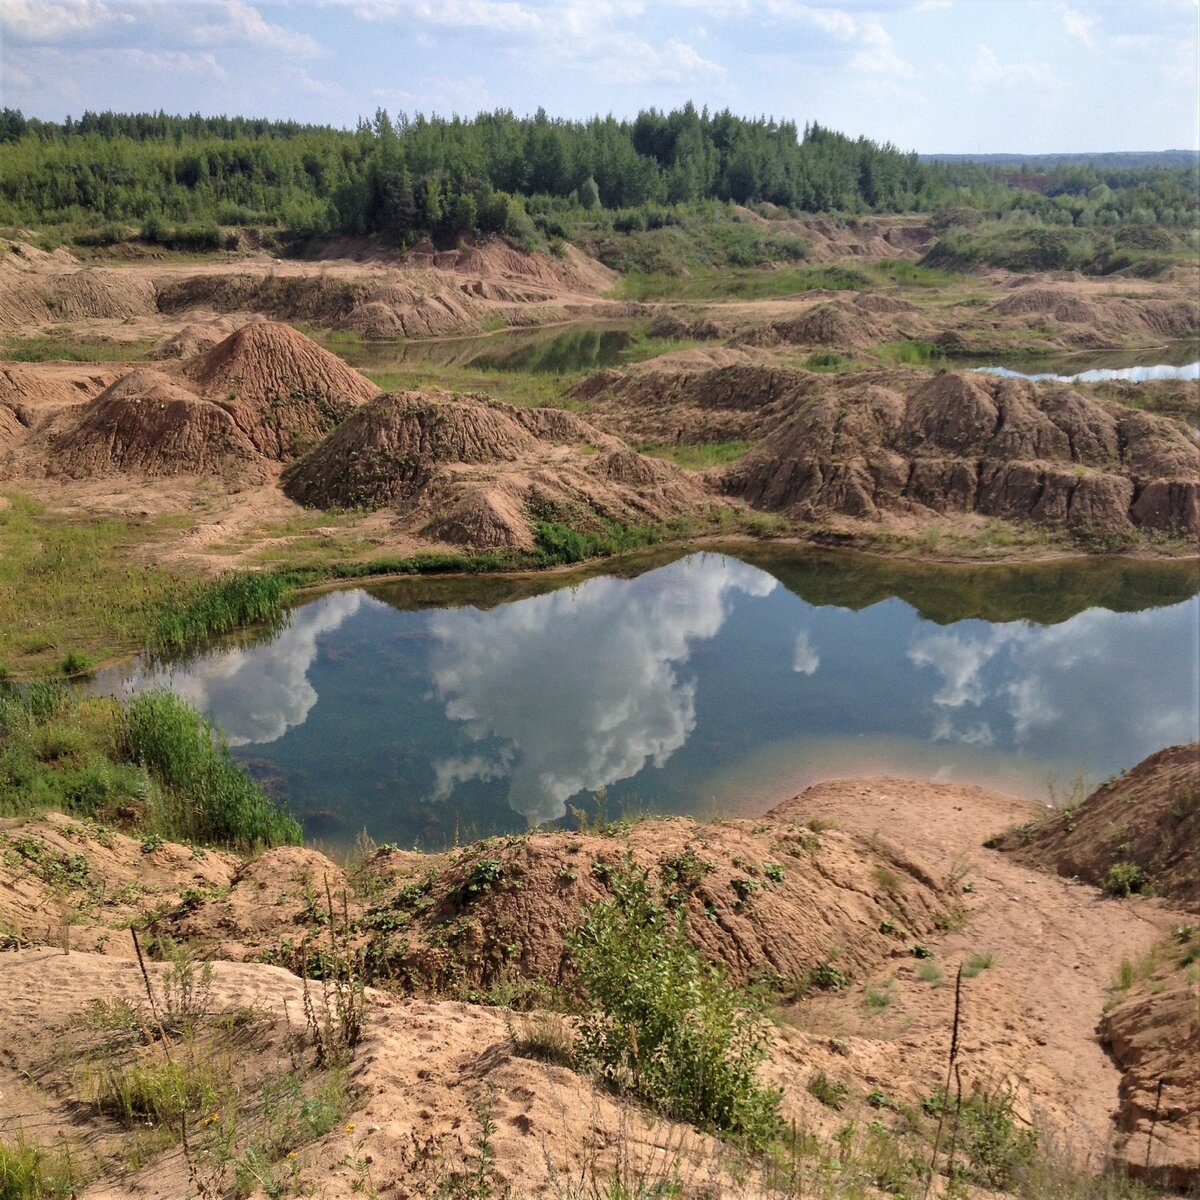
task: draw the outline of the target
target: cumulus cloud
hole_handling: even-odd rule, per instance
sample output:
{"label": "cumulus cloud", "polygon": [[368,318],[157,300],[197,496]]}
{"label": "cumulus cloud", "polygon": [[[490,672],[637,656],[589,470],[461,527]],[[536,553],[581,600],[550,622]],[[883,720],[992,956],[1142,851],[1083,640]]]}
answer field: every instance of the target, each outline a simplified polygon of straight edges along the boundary
{"label": "cumulus cloud", "polygon": [[134,15],[98,0],[59,0],[53,3],[45,3],[38,0],[0,0],[0,31],[7,40],[43,44],[51,44],[85,34],[112,23],[131,25],[136,21]]}
{"label": "cumulus cloud", "polygon": [[210,716],[225,733],[230,746],[271,743],[304,722],[319,697],[306,676],[316,656],[318,638],[340,627],[368,599],[363,591],[334,592],[304,607],[282,633],[267,643],[226,650],[210,655],[185,669],[136,675],[131,682],[133,690],[166,685]]}
{"label": "cumulus cloud", "polygon": [[909,647],[908,658],[916,666],[931,666],[942,678],[943,684],[933,696],[934,703],[940,706],[955,708],[968,704],[979,706],[987,695],[981,676],[984,667],[1015,633],[1010,627],[1001,627],[984,638],[971,638],[952,633],[940,633],[923,638]]}
{"label": "cumulus cloud", "polygon": [[205,49],[244,47],[300,57],[316,57],[323,50],[313,37],[267,21],[256,7],[245,0],[198,0],[188,4],[165,5],[154,0],[56,0],[48,5],[30,0],[0,0],[0,29],[9,40],[28,45],[48,46],[101,38],[107,49],[142,49],[150,54],[187,47]]}
{"label": "cumulus cloud", "polygon": [[796,638],[793,654],[793,671],[808,676],[814,675],[820,666],[820,659],[819,654],[813,645],[808,631],[801,631]]}
{"label": "cumulus cloud", "polygon": [[969,745],[989,747],[995,745],[995,737],[989,722],[983,721],[966,724],[957,728],[949,714],[940,714],[935,721],[932,737],[933,741],[950,741]]}
{"label": "cumulus cloud", "polygon": [[[695,641],[713,638],[725,622],[732,594],[766,595],[776,582],[754,568],[720,559],[703,559],[675,565],[645,581],[593,580],[576,589],[559,591],[487,612],[459,608],[433,614],[428,628],[437,642],[430,658],[434,692],[449,718],[463,723],[470,738],[500,740],[502,756],[472,755],[443,764],[434,786],[443,799],[456,779],[509,776],[508,803],[534,826],[564,815],[568,798],[634,776],[648,764],[662,766],[686,741],[696,724],[696,682],[680,674]],[[527,664],[535,660],[554,664],[553,672],[529,672]]]}

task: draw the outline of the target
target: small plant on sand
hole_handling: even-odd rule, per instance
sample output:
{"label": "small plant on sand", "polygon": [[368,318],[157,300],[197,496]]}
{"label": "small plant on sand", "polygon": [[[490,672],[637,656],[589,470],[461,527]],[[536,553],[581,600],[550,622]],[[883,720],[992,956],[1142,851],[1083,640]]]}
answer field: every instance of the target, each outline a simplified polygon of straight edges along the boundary
{"label": "small plant on sand", "polygon": [[1110,896],[1121,898],[1144,891],[1148,881],[1144,870],[1137,864],[1130,862],[1117,862],[1110,867],[1103,880],[1103,890]]}
{"label": "small plant on sand", "polygon": [[581,1019],[576,1047],[579,1063],[592,1068],[614,1088],[638,1094],[673,1118],[742,1137],[752,1144],[766,1144],[777,1130],[779,1094],[759,1083],[756,1070],[767,1054],[770,1039],[760,1003],[745,996],[730,984],[721,969],[702,960],[687,938],[682,916],[673,917],[652,891],[647,873],[627,858],[608,878],[613,898],[591,906],[567,941],[592,1010]]}
{"label": "small plant on sand", "polygon": [[807,1090],[822,1104],[836,1111],[842,1108],[848,1095],[849,1090],[846,1084],[830,1079],[823,1070],[816,1070],[811,1077],[807,1085]]}
{"label": "small plant on sand", "polygon": [[50,1151],[18,1135],[17,1139],[0,1142],[0,1200],[65,1200],[76,1195],[77,1178],[69,1154]]}

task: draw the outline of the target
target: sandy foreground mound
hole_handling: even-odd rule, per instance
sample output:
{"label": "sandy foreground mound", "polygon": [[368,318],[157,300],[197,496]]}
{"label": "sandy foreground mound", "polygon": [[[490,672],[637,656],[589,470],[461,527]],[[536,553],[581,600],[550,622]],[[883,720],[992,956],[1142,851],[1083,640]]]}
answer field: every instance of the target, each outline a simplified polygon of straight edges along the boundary
{"label": "sandy foreground mound", "polygon": [[409,522],[420,524],[431,537],[481,548],[529,549],[534,543],[533,519],[565,520],[573,526],[601,528],[600,517],[628,524],[705,511],[714,501],[681,470],[642,458],[617,439],[560,410],[520,410],[478,394],[457,395],[441,392],[404,392],[377,397],[345,421],[328,439],[284,475],[285,493],[302,503],[321,507],[394,508]]}
{"label": "sandy foreground mound", "polygon": [[1113,868],[1136,868],[1141,877],[1130,876],[1135,891],[1144,885],[1175,902],[1200,911],[1200,751],[1200,742],[1167,748],[1138,764],[1133,770],[1104,784],[1080,804],[1043,821],[1010,833],[995,842],[996,848],[1009,852],[1020,861],[1103,887]]}
{"label": "sandy foreground mound", "polygon": [[[1200,742],[1164,749],[1095,791],[1081,804],[1038,822],[1025,825],[989,843],[1021,862],[1104,887],[1109,892],[1150,889],[1200,916]],[[1195,921],[1183,921],[1138,971],[1144,975],[1102,1019],[1097,1032],[1123,1071],[1116,1124],[1121,1134],[1121,1153],[1134,1170],[1178,1188],[1200,1181],[1200,993],[1193,964],[1200,960],[1200,933],[1193,932]]]}

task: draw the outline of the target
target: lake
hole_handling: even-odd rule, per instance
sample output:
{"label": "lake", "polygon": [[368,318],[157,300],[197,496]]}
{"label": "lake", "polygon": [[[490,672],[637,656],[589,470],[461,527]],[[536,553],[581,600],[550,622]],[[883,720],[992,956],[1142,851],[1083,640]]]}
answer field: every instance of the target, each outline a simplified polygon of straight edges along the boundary
{"label": "lake", "polygon": [[118,693],[167,683],[224,728],[234,755],[297,812],[310,840],[345,848],[364,828],[378,841],[433,848],[569,817],[572,809],[613,818],[631,812],[757,814],[821,778],[869,771],[981,782],[1047,800],[1049,779],[1061,793],[1081,769],[1093,785],[1166,745],[1197,737],[1200,577],[1195,564],[1093,560],[1036,567],[919,567],[846,555],[739,547],[736,552],[647,557],[567,575],[460,580],[413,579],[326,593],[297,605],[283,630],[214,647],[193,661],[166,669],[138,663],[101,674],[97,688]]}

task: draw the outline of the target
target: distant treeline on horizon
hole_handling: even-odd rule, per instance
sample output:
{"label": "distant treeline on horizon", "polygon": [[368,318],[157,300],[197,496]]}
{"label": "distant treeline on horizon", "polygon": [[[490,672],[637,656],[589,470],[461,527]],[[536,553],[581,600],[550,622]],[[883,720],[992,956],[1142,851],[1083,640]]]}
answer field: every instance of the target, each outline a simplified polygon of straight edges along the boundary
{"label": "distant treeline on horizon", "polygon": [[372,235],[401,247],[428,235],[448,239],[471,233],[503,233],[523,241],[563,235],[578,214],[604,214],[613,228],[655,228],[692,205],[736,204],[789,213],[930,213],[955,208],[1075,227],[1143,222],[1186,228],[1195,223],[1200,191],[1193,171],[1164,166],[1071,161],[1045,168],[1032,187],[1007,177],[1004,164],[973,158],[924,160],[918,154],[809,124],[712,112],[689,105],[670,112],[646,110],[630,121],[601,116],[578,122],[497,110],[467,119],[377,114],[352,130],[282,121],[193,115],[90,113],[58,124],[25,117],[16,109],[0,110],[0,226],[60,227],[118,241],[131,224],[148,240],[209,246],[220,241],[219,227],[272,225],[303,236]]}

